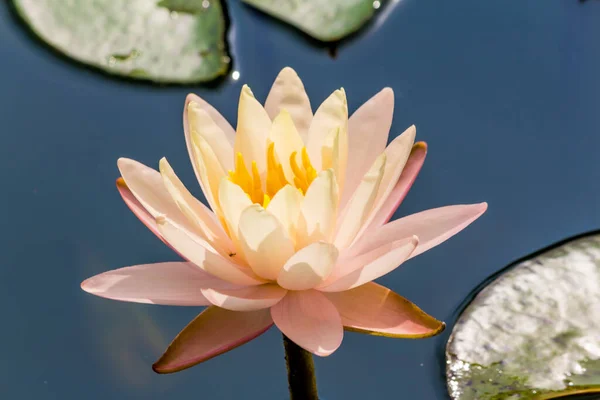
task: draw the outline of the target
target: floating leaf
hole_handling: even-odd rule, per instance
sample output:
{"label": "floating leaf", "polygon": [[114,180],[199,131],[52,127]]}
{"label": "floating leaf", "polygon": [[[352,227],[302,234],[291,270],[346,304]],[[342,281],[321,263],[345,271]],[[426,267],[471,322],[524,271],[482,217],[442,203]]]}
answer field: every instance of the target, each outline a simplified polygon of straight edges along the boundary
{"label": "floating leaf", "polygon": [[381,5],[382,1],[364,0],[242,0],[245,2],[261,10],[298,28],[314,38],[325,42],[336,41],[356,31],[370,19],[374,13],[375,9]]}
{"label": "floating leaf", "polygon": [[513,265],[481,291],[464,310],[454,328],[446,349],[448,386],[451,397],[456,400],[493,400],[552,399],[571,394],[600,393],[600,234],[593,234],[566,242]]}
{"label": "floating leaf", "polygon": [[192,83],[212,80],[227,72],[229,61],[224,44],[225,23],[220,0],[70,0],[13,0],[16,10],[37,36],[54,48],[77,61],[99,68],[111,74],[168,83]]}

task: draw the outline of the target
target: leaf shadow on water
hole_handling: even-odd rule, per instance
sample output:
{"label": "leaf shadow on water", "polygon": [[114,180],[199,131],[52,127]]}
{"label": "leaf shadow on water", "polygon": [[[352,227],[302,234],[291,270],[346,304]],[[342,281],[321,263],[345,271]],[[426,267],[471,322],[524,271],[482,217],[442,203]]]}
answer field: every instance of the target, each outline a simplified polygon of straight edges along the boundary
{"label": "leaf shadow on water", "polygon": [[199,87],[211,89],[215,89],[219,87],[230,80],[230,72],[233,70],[234,62],[227,37],[231,30],[231,20],[228,5],[226,0],[220,0],[223,15],[224,27],[224,47],[223,51],[228,55],[229,61],[226,68],[221,75],[211,80],[200,82],[160,82],[141,76],[127,76],[110,72],[103,68],[86,63],[69,56],[40,37],[29,25],[20,14],[12,0],[6,0],[3,6],[8,9],[10,16],[7,21],[13,26],[15,31],[33,43],[37,47],[42,48],[45,52],[69,65],[74,66],[81,70],[106,78],[119,82],[125,83],[136,86],[155,87],[159,88],[176,87]]}
{"label": "leaf shadow on water", "polygon": [[257,18],[260,23],[273,26],[277,29],[285,32],[318,50],[325,52],[333,59],[337,58],[339,51],[355,42],[362,36],[376,30],[381,24],[381,20],[386,18],[392,10],[404,0],[388,0],[382,2],[379,8],[374,10],[374,14],[361,26],[355,31],[337,40],[329,42],[317,39],[295,26],[243,2],[242,7]]}
{"label": "leaf shadow on water", "polygon": [[[448,360],[447,345],[453,333],[456,324],[463,313],[476,297],[481,292],[500,277],[511,270],[524,262],[535,258],[548,252],[575,241],[598,235],[600,235],[600,229],[586,232],[563,239],[524,256],[512,262],[486,278],[473,289],[467,295],[459,304],[449,318],[447,322],[448,328],[444,334],[438,337],[439,345],[436,357],[437,365],[435,385],[437,393],[441,396],[448,397],[449,386],[448,386],[446,365]],[[535,398],[540,400],[555,399],[582,400],[600,400],[600,388],[583,388],[570,394],[565,392],[563,394],[553,393],[543,394]],[[513,400],[513,396],[507,392],[508,397],[497,397],[500,399]],[[439,385],[440,378],[444,383],[444,385]]]}

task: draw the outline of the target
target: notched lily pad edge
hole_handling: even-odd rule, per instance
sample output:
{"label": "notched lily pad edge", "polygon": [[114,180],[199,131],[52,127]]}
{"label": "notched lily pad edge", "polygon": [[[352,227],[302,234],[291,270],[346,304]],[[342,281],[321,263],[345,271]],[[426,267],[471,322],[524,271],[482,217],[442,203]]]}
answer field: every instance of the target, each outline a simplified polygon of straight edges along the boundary
{"label": "notched lily pad edge", "polygon": [[67,55],[59,48],[54,46],[45,40],[37,31],[34,26],[28,19],[25,13],[20,8],[16,1],[12,0],[7,0],[6,4],[9,11],[12,14],[15,24],[27,37],[50,53],[55,57],[67,63],[77,66],[77,68],[112,79],[133,84],[165,87],[169,86],[173,87],[182,86],[197,85],[206,88],[215,88],[219,86],[228,79],[228,74],[233,68],[234,60],[230,51],[230,47],[227,38],[230,28],[230,21],[229,12],[226,0],[220,0],[224,23],[223,41],[221,51],[221,56],[229,58],[229,62],[225,63],[222,68],[213,75],[204,79],[182,79],[178,80],[149,77],[144,69],[133,69],[128,74],[112,72],[102,65],[96,63],[92,63]]}
{"label": "notched lily pad edge", "polygon": [[[524,262],[530,259],[534,258],[574,241],[592,236],[600,235],[600,229],[596,229],[565,238],[518,259],[510,263],[505,267],[486,278],[472,290],[460,304],[450,319],[452,321],[448,324],[452,329],[449,331],[452,332],[456,323],[465,310],[473,301],[479,293],[502,275]],[[573,396],[600,393],[600,385],[581,385],[581,386],[569,388],[559,391],[538,391],[530,394],[534,397],[524,398],[519,398],[522,400],[547,400],[563,398],[572,398],[576,400]],[[452,342],[453,337],[453,333],[451,333],[447,341],[442,343],[441,354],[443,359],[447,360],[446,364],[450,364],[450,359],[461,361],[457,356],[447,350],[447,345]],[[526,394],[532,389],[517,390],[500,394],[488,400],[511,400],[510,396]],[[488,369],[494,366],[482,366],[465,362],[465,364]],[[451,389],[448,385],[449,379],[446,379],[447,392],[452,398]],[[450,377],[450,372],[446,369],[445,377]],[[515,381],[522,380],[520,377],[512,377]],[[586,400],[589,398],[584,396]]]}

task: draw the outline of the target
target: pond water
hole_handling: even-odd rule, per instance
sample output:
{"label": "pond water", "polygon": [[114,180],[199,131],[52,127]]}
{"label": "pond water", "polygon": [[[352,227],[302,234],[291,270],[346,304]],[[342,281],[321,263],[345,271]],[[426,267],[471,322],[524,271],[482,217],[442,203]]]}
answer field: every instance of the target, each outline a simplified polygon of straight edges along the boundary
{"label": "pond water", "polygon": [[11,399],[248,399],[286,399],[287,389],[281,339],[276,328],[238,349],[186,371],[169,376],[157,376],[149,367],[179,330],[198,313],[199,309],[137,305],[110,301],[85,294],[78,285],[89,276],[120,266],[178,259],[129,212],[114,187],[117,157],[127,156],[153,166],[165,155],[186,184],[199,193],[184,143],[180,117],[185,94],[196,91],[234,122],[240,86],[248,82],[257,97],[263,100],[277,72],[288,64],[298,71],[315,106],[340,85],[347,90],[351,112],[385,85],[396,90],[396,107],[392,137],[415,123],[418,139],[429,143],[429,154],[419,178],[396,216],[448,204],[488,201],[489,212],[458,236],[409,262],[380,281],[450,325],[446,333],[436,338],[417,341],[388,339],[347,333],[342,348],[328,358],[317,360],[319,390],[324,399],[446,399],[443,350],[459,304],[479,282],[514,260],[565,237],[598,228],[600,221],[600,43],[600,1],[531,0],[391,1],[365,30],[337,48],[336,57],[293,30],[236,1],[228,1],[232,24],[229,34],[234,69],[240,80],[229,78],[216,87],[161,87],[109,78],[56,56],[31,38],[15,19],[4,1],[0,7],[0,179],[3,183],[0,283],[2,361],[0,365],[0,393]]}

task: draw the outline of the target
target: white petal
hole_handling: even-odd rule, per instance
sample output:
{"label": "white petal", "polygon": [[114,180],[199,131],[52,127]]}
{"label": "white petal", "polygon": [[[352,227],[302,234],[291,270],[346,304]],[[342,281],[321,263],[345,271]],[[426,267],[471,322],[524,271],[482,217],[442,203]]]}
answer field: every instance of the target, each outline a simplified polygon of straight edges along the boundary
{"label": "white petal", "polygon": [[211,118],[223,132],[228,142],[232,145],[234,144],[235,131],[229,122],[213,107],[207,102],[198,96],[191,93],[186,96],[184,111],[184,127],[187,136],[189,129],[189,124],[187,110],[187,105],[191,102],[198,104],[201,108],[207,112]]}
{"label": "white petal", "polygon": [[224,219],[231,239],[233,241],[238,257],[245,259],[239,238],[238,230],[239,222],[242,211],[252,204],[252,202],[246,193],[237,185],[233,183],[226,178],[222,178],[219,188],[219,200]]}
{"label": "white petal", "polygon": [[317,170],[322,169],[322,148],[326,137],[333,129],[340,128],[340,135],[344,137],[345,144],[340,141],[340,147],[345,146],[345,150],[347,155],[347,134],[348,114],[346,97],[344,89],[337,90],[323,102],[314,115],[308,134],[308,139],[306,143],[307,151],[313,164]]}
{"label": "white petal", "polygon": [[196,164],[196,169],[198,173],[201,187],[208,203],[216,214],[220,217],[221,213],[218,196],[219,181],[226,175],[218,159],[212,149],[208,144],[205,139],[200,136],[197,132],[192,132],[192,150],[195,155],[194,159]]}
{"label": "white petal", "polygon": [[335,228],[337,214],[338,194],[338,188],[333,171],[330,169],[321,172],[314,180],[307,191],[302,204],[297,233],[297,247],[300,248],[314,242],[320,241],[331,242]]}
{"label": "white petal", "polygon": [[224,170],[229,170],[233,169],[233,146],[227,139],[223,131],[211,118],[208,112],[203,109],[200,104],[192,101],[188,105],[188,119],[191,131],[196,132],[203,138],[212,149]]}
{"label": "white petal", "polygon": [[251,171],[252,162],[256,161],[258,169],[261,174],[266,170],[266,149],[267,139],[271,126],[271,121],[263,107],[254,97],[253,93],[247,85],[244,85],[241,92],[239,103],[237,133],[235,138],[234,151],[242,154],[247,168]]}
{"label": "white petal", "polygon": [[331,272],[338,256],[338,250],[334,245],[323,242],[317,242],[311,244],[295,253],[284,265],[277,279],[277,283],[284,288],[291,290],[305,290],[314,288],[325,280]]}
{"label": "white petal", "polygon": [[239,265],[211,250],[208,244],[197,238],[191,237],[174,225],[162,219],[157,220],[159,230],[163,236],[175,250],[188,260],[193,263],[206,272],[228,282],[238,285],[258,285],[265,282],[255,275],[250,268]]}
{"label": "white petal", "polygon": [[295,242],[296,232],[303,197],[299,190],[290,185],[287,185],[279,190],[267,206],[267,211],[277,218],[284,228],[291,239]]}
{"label": "white petal", "polygon": [[272,120],[283,110],[287,110],[290,113],[291,117],[303,140],[305,142],[308,135],[308,131],[312,118],[312,111],[309,99],[306,93],[302,82],[294,70],[289,67],[285,67],[280,72],[275,81],[265,102],[265,109]]}
{"label": "white petal", "polygon": [[369,216],[376,198],[384,174],[386,163],[386,156],[383,152],[375,161],[371,168],[365,175],[343,213],[343,216],[338,226],[335,241],[335,245],[341,249],[348,247],[352,242],[359,231]]}
{"label": "white petal", "polygon": [[202,289],[202,293],[213,305],[233,311],[252,311],[271,307],[279,302],[286,294],[287,290],[277,285],[271,284],[247,287],[232,289],[228,289],[206,288]]}
{"label": "white petal", "polygon": [[187,107],[190,102],[195,102],[209,114],[211,118],[221,129],[230,145],[234,144],[235,131],[224,117],[213,107],[195,94],[189,94],[186,98],[183,114],[185,138],[190,159],[199,182],[201,181],[201,177],[196,158],[196,155],[192,147],[191,130],[189,126],[188,115],[188,111]]}
{"label": "white petal", "polygon": [[300,154],[304,144],[294,125],[291,115],[284,109],[274,118],[270,131],[269,138],[274,144],[275,151],[283,168],[286,179],[290,182],[293,182],[294,174],[289,160],[293,152]]}
{"label": "white petal", "polygon": [[228,254],[234,250],[233,244],[218,221],[214,213],[192,195],[179,179],[165,158],[162,158],[159,164],[160,171],[165,186],[183,214],[191,221],[195,224],[201,237],[210,243],[212,247],[216,249],[221,253]]}
{"label": "white petal", "polygon": [[150,214],[154,218],[161,217],[169,219],[170,221],[191,234],[199,235],[198,229],[181,211],[165,187],[161,176],[159,172],[131,159],[121,158],[118,161],[118,167],[125,182],[130,191],[135,197]]}
{"label": "white petal", "polygon": [[253,204],[245,209],[241,215],[239,223],[239,230],[240,242],[246,259],[255,273],[265,279],[272,280],[276,280],[282,267],[285,263],[294,253],[294,245],[284,228],[277,218],[257,204]]}

